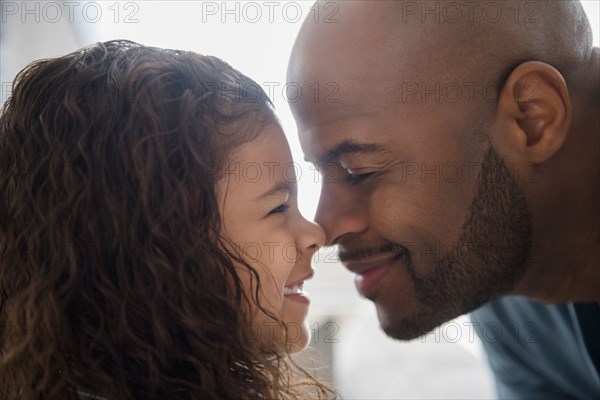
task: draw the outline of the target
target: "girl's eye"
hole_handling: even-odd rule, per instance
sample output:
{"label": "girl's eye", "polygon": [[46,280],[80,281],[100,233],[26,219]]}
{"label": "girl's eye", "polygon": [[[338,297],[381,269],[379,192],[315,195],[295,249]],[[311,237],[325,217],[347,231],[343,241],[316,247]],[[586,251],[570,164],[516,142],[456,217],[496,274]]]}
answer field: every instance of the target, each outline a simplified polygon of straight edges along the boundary
{"label": "girl's eye", "polygon": [[351,170],[348,170],[347,180],[350,185],[354,185],[359,184],[364,181],[371,176],[375,174],[374,172],[367,173],[361,174],[353,174],[352,175]]}
{"label": "girl's eye", "polygon": [[288,210],[290,206],[289,205],[284,203],[285,204],[282,204],[270,211],[268,215],[283,213],[284,213]]}

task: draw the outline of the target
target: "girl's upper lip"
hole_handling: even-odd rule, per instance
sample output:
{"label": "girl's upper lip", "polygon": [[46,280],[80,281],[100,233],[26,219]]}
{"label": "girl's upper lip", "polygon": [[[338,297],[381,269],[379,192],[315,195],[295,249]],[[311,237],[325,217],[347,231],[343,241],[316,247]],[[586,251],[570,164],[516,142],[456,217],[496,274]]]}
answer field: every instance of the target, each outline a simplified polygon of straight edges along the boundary
{"label": "girl's upper lip", "polygon": [[371,269],[379,267],[394,261],[398,254],[393,254],[385,258],[373,261],[359,262],[348,262],[344,263],[347,269],[357,274],[362,274],[366,272]]}
{"label": "girl's upper lip", "polygon": [[314,270],[311,269],[311,270],[308,274],[303,277],[285,285],[286,287],[290,287],[305,281],[311,279],[314,275]]}

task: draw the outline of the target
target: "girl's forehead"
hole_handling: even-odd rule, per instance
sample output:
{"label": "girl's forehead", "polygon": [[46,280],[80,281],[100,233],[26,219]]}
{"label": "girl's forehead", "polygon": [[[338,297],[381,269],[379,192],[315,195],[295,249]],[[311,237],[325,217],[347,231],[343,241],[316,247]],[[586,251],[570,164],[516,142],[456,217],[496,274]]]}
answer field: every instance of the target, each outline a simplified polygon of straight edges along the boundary
{"label": "girl's forehead", "polygon": [[295,182],[295,170],[290,148],[281,128],[277,126],[273,126],[266,129],[253,140],[240,145],[232,154],[229,160],[222,170],[222,175],[218,182],[217,192],[222,196],[226,193],[230,195],[236,193],[248,198],[252,197],[258,193],[267,189],[275,183],[285,181]]}
{"label": "girl's forehead", "polygon": [[239,146],[232,152],[229,163],[234,162],[252,164],[259,162],[263,162],[267,165],[288,163],[292,162],[291,151],[287,140],[281,128],[277,125],[269,125],[262,130],[254,139]]}

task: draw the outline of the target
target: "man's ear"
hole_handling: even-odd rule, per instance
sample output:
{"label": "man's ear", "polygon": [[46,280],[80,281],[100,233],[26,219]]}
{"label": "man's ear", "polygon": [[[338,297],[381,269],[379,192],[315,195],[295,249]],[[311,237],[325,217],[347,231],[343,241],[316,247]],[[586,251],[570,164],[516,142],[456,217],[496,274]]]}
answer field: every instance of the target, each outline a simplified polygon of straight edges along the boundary
{"label": "man's ear", "polygon": [[502,154],[515,157],[525,162],[537,164],[544,162],[554,155],[562,146],[569,131],[572,119],[572,109],[566,83],[561,74],[553,67],[545,63],[534,61],[530,61],[521,64],[511,72],[499,96],[495,118],[490,131],[492,141]]}

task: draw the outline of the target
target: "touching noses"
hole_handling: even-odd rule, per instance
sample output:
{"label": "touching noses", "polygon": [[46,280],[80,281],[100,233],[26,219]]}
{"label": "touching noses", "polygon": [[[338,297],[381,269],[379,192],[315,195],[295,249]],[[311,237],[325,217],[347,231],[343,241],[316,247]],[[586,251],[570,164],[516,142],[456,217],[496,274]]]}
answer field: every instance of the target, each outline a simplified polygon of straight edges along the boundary
{"label": "touching noses", "polygon": [[315,217],[315,221],[324,229],[326,237],[325,245],[336,245],[342,237],[348,234],[363,232],[368,226],[368,221],[360,202],[359,199],[353,196],[347,191],[343,191],[342,185],[330,184],[323,184],[321,193]]}
{"label": "touching noses", "polygon": [[323,229],[318,225],[303,218],[302,229],[297,240],[302,252],[307,252],[311,255],[315,253],[319,248],[325,244],[325,233]]}

